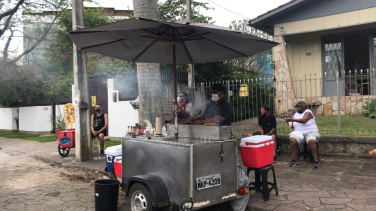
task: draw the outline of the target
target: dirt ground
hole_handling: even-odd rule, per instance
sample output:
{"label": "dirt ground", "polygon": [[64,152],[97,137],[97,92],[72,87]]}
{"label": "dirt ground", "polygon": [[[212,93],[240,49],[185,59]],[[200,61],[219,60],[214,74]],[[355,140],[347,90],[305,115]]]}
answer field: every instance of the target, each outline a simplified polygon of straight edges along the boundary
{"label": "dirt ground", "polygon": [[[0,149],[0,210],[79,210],[95,210],[94,193],[94,189],[93,180],[101,178],[102,175],[93,176],[91,173],[88,178],[93,181],[82,181],[80,177],[71,178],[66,176],[61,169],[46,163],[34,159],[24,154]],[[120,210],[125,210],[125,196],[120,192],[118,205]],[[65,173],[70,170],[65,169]]]}
{"label": "dirt ground", "polygon": [[[93,172],[86,172],[81,170],[73,169],[59,168],[50,164],[39,161],[25,154],[0,148],[0,209],[5,211],[10,210],[39,210],[69,210],[75,211],[86,210],[95,210],[94,185],[94,181],[98,179],[103,179],[103,175]],[[205,211],[232,211],[230,203],[224,203],[201,210]],[[128,211],[125,194],[119,190],[118,211]]]}

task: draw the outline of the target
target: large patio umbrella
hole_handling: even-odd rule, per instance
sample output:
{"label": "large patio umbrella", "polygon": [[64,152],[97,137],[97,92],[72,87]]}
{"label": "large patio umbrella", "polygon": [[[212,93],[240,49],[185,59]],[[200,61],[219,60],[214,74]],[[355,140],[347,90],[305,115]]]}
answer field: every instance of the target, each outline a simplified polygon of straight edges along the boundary
{"label": "large patio umbrella", "polygon": [[[175,102],[177,103],[176,76],[176,64],[189,64],[209,62],[253,56],[254,55],[277,45],[278,43],[246,34],[223,27],[210,24],[196,23],[185,21],[170,21],[168,22],[142,18],[134,18],[94,27],[74,31],[69,33],[69,36],[77,47],[82,50],[93,52],[112,57],[132,62],[143,63],[168,63],[173,64]],[[177,115],[175,115],[175,134],[177,134]]]}

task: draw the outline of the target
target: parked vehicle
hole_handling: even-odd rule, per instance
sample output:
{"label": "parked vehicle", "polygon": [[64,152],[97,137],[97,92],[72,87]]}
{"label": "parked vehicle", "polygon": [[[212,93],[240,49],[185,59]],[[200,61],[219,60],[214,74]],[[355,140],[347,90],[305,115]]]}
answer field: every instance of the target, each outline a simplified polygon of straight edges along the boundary
{"label": "parked vehicle", "polygon": [[[209,206],[243,197],[245,196],[239,194],[239,190],[243,188],[247,189],[248,187],[238,187],[237,160],[237,153],[236,140],[230,139],[230,131],[228,127],[193,125],[181,125],[179,128],[179,138],[171,137],[157,137],[131,136],[122,138],[122,185],[128,197],[129,205],[131,211],[144,210],[148,211],[170,206],[179,207],[179,210],[197,210]],[[169,125],[170,132],[174,130],[174,125]]]}

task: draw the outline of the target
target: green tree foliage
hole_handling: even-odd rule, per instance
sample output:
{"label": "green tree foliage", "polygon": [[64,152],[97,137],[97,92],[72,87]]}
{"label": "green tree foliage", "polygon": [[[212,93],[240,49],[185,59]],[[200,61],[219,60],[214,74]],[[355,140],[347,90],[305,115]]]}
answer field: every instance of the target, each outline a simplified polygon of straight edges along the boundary
{"label": "green tree foliage", "polygon": [[[63,65],[70,65],[72,68],[73,47],[73,43],[67,34],[68,32],[72,31],[72,14],[71,10],[65,10],[57,22],[57,29],[53,31],[53,39],[48,49],[48,53],[51,57],[51,59],[61,61]],[[109,23],[116,20],[107,15],[103,13],[103,8],[84,8],[84,20],[85,28],[92,27]]]}
{"label": "green tree foliage", "polygon": [[[71,96],[71,86],[73,83],[73,43],[66,33],[72,31],[72,16],[71,11],[66,10],[58,21],[58,28],[53,31],[53,39],[51,44],[48,49],[49,61],[50,59],[49,65],[43,68],[46,74],[46,81],[44,85],[48,91],[48,95],[52,100],[58,97]],[[89,77],[93,76],[104,75],[108,77],[119,77],[124,78],[124,81],[131,80],[135,80],[134,76],[130,79],[125,77],[131,72],[135,72],[135,64],[130,63],[125,61],[109,57],[94,53],[89,52],[86,53],[87,59],[87,69]],[[103,8],[85,8],[84,13],[84,18],[85,28],[92,27],[109,23],[116,21],[115,19],[107,15],[103,12]]]}
{"label": "green tree foliage", "polygon": [[[187,3],[186,5],[186,0],[167,0],[163,3],[159,3],[158,12],[158,19],[163,21],[178,20],[187,20],[186,11]],[[208,3],[202,3],[200,2],[192,1],[191,7],[191,11],[192,21],[198,23],[215,23],[213,22],[212,21],[212,17],[204,16],[201,11],[210,10],[214,9],[209,7],[208,8]]]}
{"label": "green tree foliage", "polygon": [[[268,60],[268,55],[272,53],[271,49],[270,49],[263,52],[262,52],[250,57],[237,59],[232,60],[232,63],[236,66],[240,67],[244,69],[252,70],[258,72],[259,72],[267,68],[267,66],[268,66],[272,65],[272,61]],[[232,21],[229,27],[231,29],[236,30],[258,37],[270,40],[272,40],[272,37],[266,33],[249,26],[247,20],[240,20],[236,21]]]}
{"label": "green tree foliage", "polygon": [[258,73],[252,70],[242,68],[238,66],[236,66],[230,61],[220,61],[218,62],[205,63],[199,64],[195,64],[194,69],[195,67],[195,78],[196,82],[210,82],[215,81],[232,80],[247,79],[254,78],[257,74]]}
{"label": "green tree foliage", "polygon": [[[73,65],[73,48],[72,50],[73,43],[66,33],[72,31],[72,16],[71,11],[66,10],[58,21],[58,28],[54,32],[52,43],[48,49],[48,55],[50,55],[50,59],[56,68],[54,69],[65,73],[72,73]],[[130,71],[134,71],[135,65],[128,62],[94,53],[87,53],[87,67],[89,76],[106,75],[110,77],[118,75]],[[85,28],[101,25],[117,21],[114,18],[107,15],[103,12],[103,8],[85,8],[84,13],[84,18]],[[50,71],[53,71],[53,68],[49,68]]]}
{"label": "green tree foliage", "polygon": [[12,65],[1,63],[0,66],[0,84],[2,84],[2,88],[0,90],[0,104],[6,106],[11,106],[19,102],[25,102],[29,103],[36,100],[41,100],[45,98],[45,95],[43,89],[43,80],[40,74],[34,70],[23,66]]}

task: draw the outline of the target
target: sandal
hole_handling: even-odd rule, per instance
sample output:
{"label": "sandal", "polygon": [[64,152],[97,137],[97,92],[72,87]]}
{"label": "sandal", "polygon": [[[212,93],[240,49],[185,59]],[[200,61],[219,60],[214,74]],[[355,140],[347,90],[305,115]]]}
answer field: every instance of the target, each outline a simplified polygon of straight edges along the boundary
{"label": "sandal", "polygon": [[368,153],[371,155],[376,155],[376,149],[375,149],[371,151]]}

